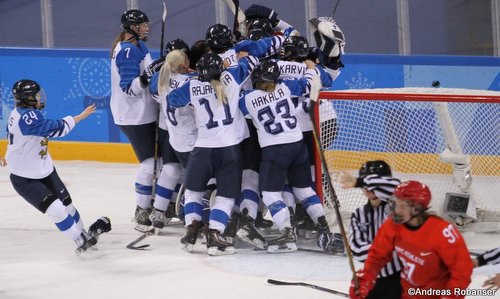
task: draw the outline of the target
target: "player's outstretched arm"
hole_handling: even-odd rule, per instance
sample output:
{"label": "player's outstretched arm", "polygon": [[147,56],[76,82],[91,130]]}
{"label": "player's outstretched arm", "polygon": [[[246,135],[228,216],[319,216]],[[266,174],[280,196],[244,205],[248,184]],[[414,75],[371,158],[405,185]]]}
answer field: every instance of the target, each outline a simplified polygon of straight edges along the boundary
{"label": "player's outstretched arm", "polygon": [[94,104],[87,106],[79,115],[73,116],[73,118],[75,122],[75,124],[88,117],[88,116],[96,111],[96,107],[95,104]]}

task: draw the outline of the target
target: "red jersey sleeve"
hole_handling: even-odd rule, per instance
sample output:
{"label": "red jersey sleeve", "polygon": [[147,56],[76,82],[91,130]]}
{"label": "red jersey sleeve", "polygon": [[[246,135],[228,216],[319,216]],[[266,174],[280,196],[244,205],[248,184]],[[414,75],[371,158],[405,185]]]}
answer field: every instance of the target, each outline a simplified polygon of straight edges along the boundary
{"label": "red jersey sleeve", "polygon": [[364,264],[364,269],[365,275],[369,275],[370,278],[376,279],[379,272],[381,268],[385,265],[392,259],[392,255],[394,248],[394,241],[397,234],[396,225],[390,218],[384,222],[378,231],[368,253],[368,256]]}
{"label": "red jersey sleeve", "polygon": [[439,244],[437,249],[438,253],[449,272],[449,279],[446,285],[447,289],[453,290],[456,288],[464,289],[468,287],[471,281],[471,277],[473,269],[472,263],[467,246],[462,236],[453,224],[447,222],[443,220],[440,223],[440,234],[436,236],[436,242]]}

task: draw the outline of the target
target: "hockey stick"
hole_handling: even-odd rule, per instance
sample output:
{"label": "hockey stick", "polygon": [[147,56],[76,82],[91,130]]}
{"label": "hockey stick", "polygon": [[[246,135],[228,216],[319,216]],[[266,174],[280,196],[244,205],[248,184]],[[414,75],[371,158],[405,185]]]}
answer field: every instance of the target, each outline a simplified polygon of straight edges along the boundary
{"label": "hockey stick", "polygon": [[303,286],[312,288],[318,290],[333,294],[348,298],[349,298],[349,294],[331,289],[312,284],[301,282],[288,282],[271,279],[266,280],[269,284],[278,285],[299,286]]}
{"label": "hockey stick", "polygon": [[152,229],[142,234],[126,246],[127,249],[138,250],[145,250],[148,246],[149,248],[150,244],[142,244],[144,245],[135,246],[135,245],[143,240],[147,237],[153,234],[154,234],[154,229]]}
{"label": "hockey stick", "polygon": [[233,32],[235,29],[239,31],[244,35],[246,35],[246,28],[245,23],[246,19],[245,15],[243,11],[239,6],[239,0],[225,0],[226,3],[229,8],[233,13],[235,16],[235,21],[233,25]]}
{"label": "hockey stick", "polygon": [[239,10],[239,0],[232,0],[233,3],[235,7],[234,15],[233,29],[233,33],[236,33],[234,32],[239,31],[239,24],[238,20]]}
{"label": "hockey stick", "polygon": [[[157,177],[158,173],[159,145],[159,123],[161,111],[158,107],[156,124],[155,131],[154,157],[153,179],[152,194],[152,198],[155,197]],[[165,22],[167,14],[167,10],[165,2],[163,2],[162,26],[161,34],[160,47],[160,59],[163,55],[164,47],[164,36]]]}
{"label": "hockey stick", "polygon": [[333,205],[337,221],[344,244],[346,253],[353,276],[356,288],[356,290],[360,284],[356,275],[356,270],[354,264],[351,250],[349,246],[347,235],[344,228],[342,218],[339,209],[339,204],[337,195],[334,189],[331,177],[320,140],[319,129],[315,121],[315,113],[318,109],[317,104],[321,87],[321,83],[318,77],[314,77],[311,85],[310,96],[310,102],[311,106],[309,109],[309,115],[313,125],[313,134],[316,147],[326,179],[329,191],[333,198]]}

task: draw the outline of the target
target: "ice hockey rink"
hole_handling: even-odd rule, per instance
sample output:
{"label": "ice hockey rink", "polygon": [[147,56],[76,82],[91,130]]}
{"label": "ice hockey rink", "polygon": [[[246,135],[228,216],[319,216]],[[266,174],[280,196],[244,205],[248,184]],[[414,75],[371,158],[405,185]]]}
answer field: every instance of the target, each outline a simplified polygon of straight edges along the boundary
{"label": "ice hockey rink", "polygon": [[[149,250],[139,251],[127,249],[126,245],[140,234],[134,230],[131,220],[135,207],[134,191],[133,187],[136,165],[74,161],[56,161],[56,167],[87,226],[101,216],[109,216],[112,222],[112,232],[101,236],[96,250],[91,250],[77,257],[74,252],[75,245],[61,234],[47,216],[41,214],[17,195],[11,186],[7,168],[0,168],[0,299],[78,298],[288,298],[343,298],[325,292],[300,286],[278,286],[267,284],[267,278],[288,281],[300,281],[318,285],[347,293],[352,274],[346,257],[335,257],[317,253],[301,252],[282,254],[270,254],[246,248],[231,256],[209,257],[203,244],[198,243],[191,254],[182,251],[179,240],[184,231],[183,226],[169,226],[161,235],[149,237],[140,244],[150,244]],[[463,234],[471,251],[485,250],[500,246],[498,234],[483,234],[468,232]],[[500,265],[475,269],[470,289],[479,289],[487,277],[500,272]],[[500,298],[500,290],[495,296],[484,297],[478,296],[467,298]],[[362,264],[356,263],[356,269],[360,268]]]}

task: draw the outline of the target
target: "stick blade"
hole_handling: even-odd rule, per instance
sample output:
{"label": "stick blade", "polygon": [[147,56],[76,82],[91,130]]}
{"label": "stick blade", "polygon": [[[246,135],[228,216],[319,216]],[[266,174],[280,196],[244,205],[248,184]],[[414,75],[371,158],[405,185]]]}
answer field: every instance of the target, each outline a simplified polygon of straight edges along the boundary
{"label": "stick blade", "polygon": [[163,2],[163,11],[162,18],[163,22],[165,22],[167,14],[167,8],[165,2]]}

